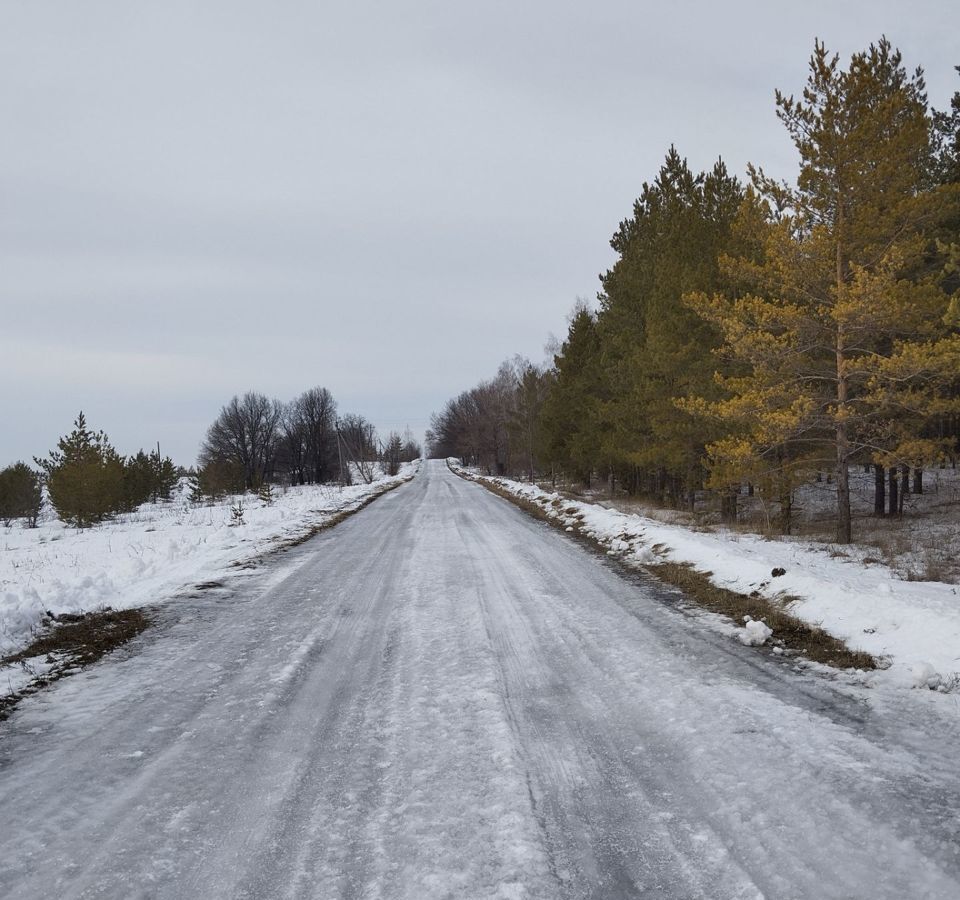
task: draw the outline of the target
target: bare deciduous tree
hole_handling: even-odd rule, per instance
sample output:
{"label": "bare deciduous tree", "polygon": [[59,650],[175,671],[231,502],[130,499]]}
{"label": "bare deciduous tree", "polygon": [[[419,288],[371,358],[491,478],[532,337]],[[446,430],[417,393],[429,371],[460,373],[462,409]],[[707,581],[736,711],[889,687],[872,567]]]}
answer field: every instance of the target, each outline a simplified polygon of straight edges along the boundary
{"label": "bare deciduous tree", "polygon": [[349,413],[337,421],[337,432],[339,437],[341,454],[345,463],[352,462],[366,483],[371,483],[374,476],[374,465],[378,458],[377,439],[375,427],[362,416]]}
{"label": "bare deciduous tree", "polygon": [[303,393],[295,402],[303,430],[305,445],[305,454],[309,472],[308,479],[316,483],[323,483],[333,479],[337,460],[336,435],[336,404],[330,391],[322,387],[317,387]]}
{"label": "bare deciduous tree", "polygon": [[249,392],[240,397],[235,396],[221,410],[220,414],[210,427],[201,449],[200,459],[203,466],[224,462],[237,464],[243,471],[246,489],[256,489],[273,475],[279,443],[280,424],[283,416],[283,405],[257,392]]}

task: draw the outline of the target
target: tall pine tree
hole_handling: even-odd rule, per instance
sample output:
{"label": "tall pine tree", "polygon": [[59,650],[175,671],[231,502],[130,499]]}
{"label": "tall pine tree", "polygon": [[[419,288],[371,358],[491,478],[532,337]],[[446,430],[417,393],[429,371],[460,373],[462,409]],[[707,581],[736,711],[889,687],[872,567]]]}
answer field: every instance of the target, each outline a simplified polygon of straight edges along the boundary
{"label": "tall pine tree", "polygon": [[716,328],[693,313],[681,300],[685,293],[698,290],[709,291],[717,287],[719,253],[729,249],[730,229],[742,196],[741,186],[719,161],[710,172],[695,175],[673,146],[655,180],[646,185],[634,205],[633,216],[622,223],[610,244],[620,258],[604,276],[598,327],[602,346],[601,361],[609,399],[601,408],[601,418],[607,425],[607,454],[625,470],[632,470],[648,491],[677,502],[700,484],[705,442],[709,435],[702,423],[679,409],[673,400],[691,393],[714,393],[713,374],[716,362],[710,351],[720,342]]}
{"label": "tall pine tree", "polygon": [[899,53],[885,39],[853,57],[846,71],[819,41],[811,58],[807,84],[800,99],[777,92],[777,110],[801,158],[796,186],[776,183],[755,170],[753,183],[772,208],[759,256],[729,260],[725,268],[736,289],[720,293],[691,295],[689,305],[724,335],[723,352],[745,366],[746,373],[721,380],[730,398],[699,404],[712,417],[744,429],[741,435],[712,444],[714,465],[726,467],[730,476],[764,456],[772,466],[778,454],[834,468],[837,494],[837,541],[851,541],[850,466],[854,461],[897,451],[908,419],[918,413],[915,400],[928,398],[931,383],[946,376],[955,337],[943,330],[948,300],[936,276],[922,273],[931,250],[930,231],[955,205],[957,192],[933,184],[932,126],[921,72],[907,73]]}

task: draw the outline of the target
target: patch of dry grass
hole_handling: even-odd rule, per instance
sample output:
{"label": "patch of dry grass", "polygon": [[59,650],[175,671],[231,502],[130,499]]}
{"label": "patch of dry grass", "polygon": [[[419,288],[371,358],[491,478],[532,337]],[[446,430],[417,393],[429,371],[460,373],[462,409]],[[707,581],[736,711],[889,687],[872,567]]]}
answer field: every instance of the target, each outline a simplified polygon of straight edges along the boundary
{"label": "patch of dry grass", "polygon": [[5,719],[19,700],[23,697],[77,669],[91,664],[143,632],[151,624],[148,617],[141,609],[115,610],[107,609],[81,614],[66,614],[48,619],[45,627],[29,645],[16,653],[0,658],[0,665],[15,665],[39,657],[44,657],[55,665],[28,688],[23,691],[0,698],[0,720]]}
{"label": "patch of dry grass", "polygon": [[[823,630],[810,625],[791,615],[780,605],[758,594],[754,596],[743,594],[719,587],[709,580],[710,573],[701,572],[686,563],[661,562],[645,567],[661,580],[682,590],[686,596],[705,608],[728,616],[740,625],[746,616],[765,621],[786,649],[798,651],[811,660],[841,669],[853,668],[871,670],[877,667],[876,659],[864,652],[850,649],[841,641]],[[789,603],[789,597],[782,602]]]}

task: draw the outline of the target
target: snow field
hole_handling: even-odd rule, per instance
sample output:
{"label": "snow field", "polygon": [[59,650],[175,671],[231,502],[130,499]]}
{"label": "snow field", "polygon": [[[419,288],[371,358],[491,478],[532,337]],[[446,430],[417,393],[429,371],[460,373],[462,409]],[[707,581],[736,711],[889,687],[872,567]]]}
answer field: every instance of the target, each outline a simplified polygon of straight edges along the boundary
{"label": "snow field", "polygon": [[[503,478],[473,475],[539,507],[549,519],[557,520],[568,532],[577,529],[606,548],[608,554],[642,566],[659,560],[690,564],[698,570],[711,573],[711,580],[720,587],[747,594],[755,591],[772,601],[784,601],[790,614],[889,664],[887,668],[865,676],[871,680],[881,679],[902,687],[952,691],[960,684],[960,587],[942,582],[905,581],[887,565],[863,562],[854,555],[831,556],[832,546],[797,540],[772,540],[728,531],[702,532],[586,502],[570,500],[536,486]],[[733,635],[747,645],[763,645],[773,634],[764,622],[747,621]],[[784,575],[772,576],[774,569],[785,569]]]}
{"label": "snow field", "polygon": [[[49,516],[34,530],[17,524],[0,528],[0,656],[8,655],[27,643],[46,612],[73,613],[110,607],[120,609],[161,602],[194,583],[226,577],[241,564],[353,507],[390,485],[411,478],[419,463],[405,464],[398,477],[378,476],[371,485],[363,483],[341,488],[335,485],[311,485],[274,489],[274,501],[268,504],[254,495],[233,497],[208,505],[191,504],[183,495],[171,502],[145,505],[94,528],[76,530]],[[245,524],[233,526],[231,509],[242,498]],[[6,689],[8,679],[0,675],[0,693]]]}

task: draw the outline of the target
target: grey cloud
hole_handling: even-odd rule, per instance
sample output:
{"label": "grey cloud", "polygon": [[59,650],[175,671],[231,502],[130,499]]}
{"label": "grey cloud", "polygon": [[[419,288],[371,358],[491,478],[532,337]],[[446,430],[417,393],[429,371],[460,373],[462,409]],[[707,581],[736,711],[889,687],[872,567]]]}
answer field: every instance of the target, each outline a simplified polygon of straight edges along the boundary
{"label": "grey cloud", "polygon": [[560,334],[574,297],[595,295],[598,274],[610,264],[609,236],[672,142],[700,168],[722,155],[736,172],[752,159],[789,176],[794,158],[773,112],[773,88],[800,89],[815,34],[846,55],[886,32],[912,63],[927,67],[932,101],[942,106],[955,87],[957,12],[948,2],[827,4],[582,2],[468,3],[163,2],[47,0],[0,5],[0,345],[0,464],[47,450],[81,407],[127,451],[160,439],[180,462],[191,462],[205,426],[232,393],[252,388],[286,398],[318,382],[330,387],[343,408],[364,412],[383,427],[422,427],[447,396],[493,373],[501,359],[519,351],[537,359],[549,333]]}

